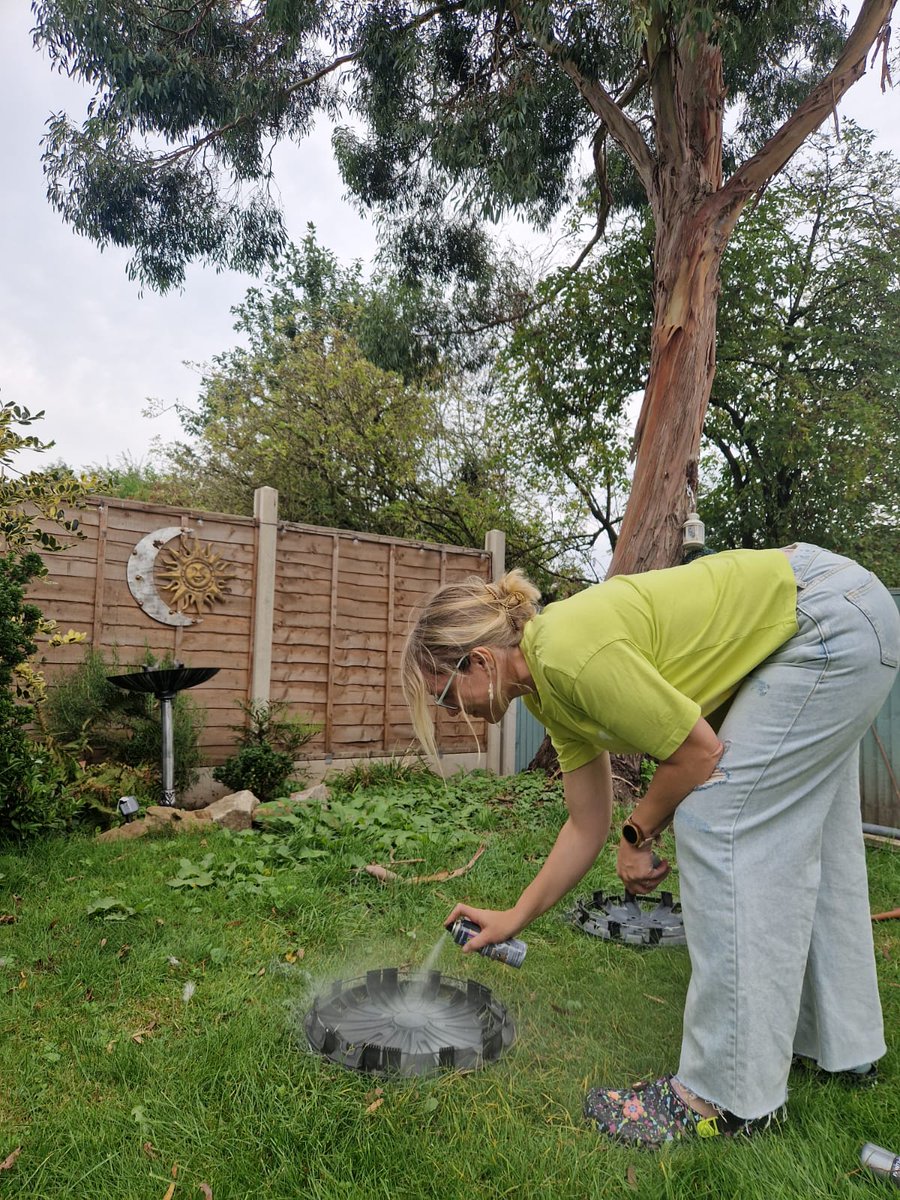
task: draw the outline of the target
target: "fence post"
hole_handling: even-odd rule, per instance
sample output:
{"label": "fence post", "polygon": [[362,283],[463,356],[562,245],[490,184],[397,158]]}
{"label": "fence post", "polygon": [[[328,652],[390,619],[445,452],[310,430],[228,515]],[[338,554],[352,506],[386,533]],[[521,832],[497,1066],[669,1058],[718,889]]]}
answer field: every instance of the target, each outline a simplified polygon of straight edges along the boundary
{"label": "fence post", "polygon": [[268,702],[270,698],[273,637],[277,539],[278,505],[278,491],[271,487],[261,487],[254,491],[254,516],[256,523],[256,545],[251,634],[250,702]]}
{"label": "fence post", "polygon": [[[516,722],[516,705],[512,703],[498,725],[489,725],[487,740],[487,768],[499,775],[515,774]],[[491,556],[491,581],[499,579],[506,569],[505,559],[506,545],[505,532],[500,530],[488,530],[485,539],[485,549]]]}

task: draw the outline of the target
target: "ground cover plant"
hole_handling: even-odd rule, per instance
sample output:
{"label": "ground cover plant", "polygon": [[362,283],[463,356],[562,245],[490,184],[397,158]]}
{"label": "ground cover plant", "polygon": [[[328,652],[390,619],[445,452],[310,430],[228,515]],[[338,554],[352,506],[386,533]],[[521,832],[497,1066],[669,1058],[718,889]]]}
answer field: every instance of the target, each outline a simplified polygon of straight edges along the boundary
{"label": "ground cover plant", "polygon": [[[109,845],[82,836],[39,842],[0,853],[0,1197],[19,1200],[209,1197],[219,1200],[374,1197],[398,1200],[539,1197],[585,1200],[635,1196],[659,1200],[877,1197],[887,1185],[857,1168],[859,1148],[867,1140],[900,1149],[900,940],[895,922],[875,926],[889,1049],[877,1089],[856,1093],[792,1076],[790,1118],[782,1134],[734,1145],[715,1140],[653,1154],[604,1145],[580,1120],[581,1094],[589,1081],[630,1081],[676,1066],[688,962],[683,949],[640,951],[588,938],[564,924],[561,906],[524,931],[530,950],[521,971],[462,953],[439,930],[457,899],[504,906],[531,877],[564,818],[559,789],[533,774],[499,782],[479,773],[444,785],[419,771],[356,775],[326,806],[295,809],[262,833],[208,832]],[[439,937],[444,941],[438,969],[487,983],[514,1015],[519,1039],[499,1063],[476,1073],[395,1082],[345,1071],[305,1052],[298,1022],[318,986],[374,967],[422,965]],[[869,851],[873,911],[894,908],[900,891],[900,856],[880,847]],[[381,884],[358,868],[373,859],[409,876],[460,866],[483,844],[486,849],[468,874],[433,885]],[[613,846],[609,846],[579,890],[616,887]]]}

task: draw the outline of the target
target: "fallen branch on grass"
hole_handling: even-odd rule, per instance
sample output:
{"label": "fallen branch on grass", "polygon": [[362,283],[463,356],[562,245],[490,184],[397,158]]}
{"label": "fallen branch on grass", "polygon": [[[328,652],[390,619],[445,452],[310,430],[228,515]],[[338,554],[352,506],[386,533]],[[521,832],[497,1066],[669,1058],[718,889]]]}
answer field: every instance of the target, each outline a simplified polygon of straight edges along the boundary
{"label": "fallen branch on grass", "polygon": [[486,845],[482,844],[466,865],[452,870],[445,869],[429,875],[423,875],[406,878],[387,868],[376,863],[371,863],[360,869],[383,883],[394,882],[403,882],[411,884],[417,884],[446,881],[461,876],[469,871],[486,849]]}

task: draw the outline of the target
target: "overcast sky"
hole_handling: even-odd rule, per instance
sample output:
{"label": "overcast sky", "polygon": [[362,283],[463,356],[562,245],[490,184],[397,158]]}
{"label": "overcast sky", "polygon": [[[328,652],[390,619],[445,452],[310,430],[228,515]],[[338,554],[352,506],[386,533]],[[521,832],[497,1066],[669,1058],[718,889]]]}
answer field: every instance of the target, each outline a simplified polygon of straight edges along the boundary
{"label": "overcast sky", "polygon": [[[244,275],[192,268],[181,294],[139,296],[137,286],[126,278],[127,251],[99,249],[70,230],[46,202],[39,143],[49,113],[63,109],[80,122],[86,95],[75,83],[52,72],[45,57],[32,48],[30,4],[23,0],[0,0],[0,91],[4,116],[0,129],[3,182],[0,195],[0,398],[47,414],[35,432],[57,443],[46,460],[61,458],[76,467],[115,460],[123,453],[142,460],[154,438],[177,439],[181,429],[173,414],[150,419],[141,416],[149,397],[190,403],[197,396],[198,374],[184,363],[202,363],[236,343],[231,312],[253,281]],[[332,161],[328,131],[320,130],[300,146],[278,148],[275,174],[285,207],[289,235],[298,242],[310,221],[316,225],[320,241],[346,263],[357,257],[369,262],[375,250],[374,232],[343,199],[343,188]],[[876,66],[845,98],[840,112],[877,131],[880,145],[900,155],[900,86],[883,96],[878,87]]]}

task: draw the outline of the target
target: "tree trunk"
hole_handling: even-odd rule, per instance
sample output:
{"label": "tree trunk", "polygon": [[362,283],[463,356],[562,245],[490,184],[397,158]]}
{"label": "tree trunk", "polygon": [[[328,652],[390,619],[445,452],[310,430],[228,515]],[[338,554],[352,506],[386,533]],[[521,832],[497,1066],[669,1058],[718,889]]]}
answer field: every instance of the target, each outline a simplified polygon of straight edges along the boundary
{"label": "tree trunk", "polygon": [[721,50],[703,40],[689,56],[677,53],[668,34],[662,13],[648,31],[646,51],[654,108],[657,163],[649,193],[656,229],[654,257],[654,311],[648,381],[634,439],[635,469],[632,486],[609,574],[633,573],[673,565],[680,556],[681,527],[690,506],[688,497],[697,490],[700,437],[715,371],[716,316],[721,258],[736,212],[729,223],[716,199],[722,185],[722,125],[724,102]]}
{"label": "tree trunk", "polygon": [[700,438],[715,371],[716,316],[721,255],[724,245],[708,215],[702,212],[658,229],[656,244],[656,291],[648,382],[635,434],[636,463],[631,491],[609,574],[633,573],[673,565],[680,558],[681,526],[690,507],[690,494],[697,491]]}

